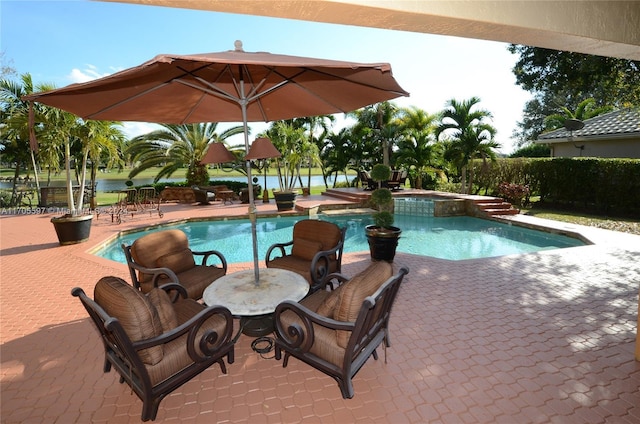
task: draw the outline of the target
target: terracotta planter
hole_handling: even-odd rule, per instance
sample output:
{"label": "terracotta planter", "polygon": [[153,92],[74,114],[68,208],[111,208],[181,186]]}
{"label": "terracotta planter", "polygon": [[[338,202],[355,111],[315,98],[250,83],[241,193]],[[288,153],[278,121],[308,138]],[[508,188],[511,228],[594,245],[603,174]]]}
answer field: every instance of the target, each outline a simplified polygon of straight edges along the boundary
{"label": "terracotta planter", "polygon": [[93,215],[71,216],[64,215],[66,216],[56,217],[51,219],[57,234],[60,245],[69,245],[84,242],[88,240],[90,233]]}
{"label": "terracotta planter", "polygon": [[384,260],[389,262],[393,262],[399,240],[402,230],[396,227],[392,227],[382,228],[374,225],[370,225],[365,228],[366,234],[370,249],[371,260]]}

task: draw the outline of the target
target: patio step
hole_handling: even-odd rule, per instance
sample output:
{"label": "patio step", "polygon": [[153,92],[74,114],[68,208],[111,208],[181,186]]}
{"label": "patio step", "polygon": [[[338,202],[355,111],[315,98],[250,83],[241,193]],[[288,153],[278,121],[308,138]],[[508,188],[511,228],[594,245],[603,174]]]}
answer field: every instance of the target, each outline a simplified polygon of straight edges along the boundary
{"label": "patio step", "polygon": [[519,213],[518,209],[513,207],[509,202],[501,201],[501,199],[494,199],[490,200],[483,200],[474,202],[478,211],[482,214],[489,217],[499,215],[515,215]]}
{"label": "patio step", "polygon": [[370,191],[356,190],[348,190],[342,189],[340,190],[336,189],[328,189],[320,194],[322,195],[348,201],[361,203],[366,201],[370,197],[371,193]]}

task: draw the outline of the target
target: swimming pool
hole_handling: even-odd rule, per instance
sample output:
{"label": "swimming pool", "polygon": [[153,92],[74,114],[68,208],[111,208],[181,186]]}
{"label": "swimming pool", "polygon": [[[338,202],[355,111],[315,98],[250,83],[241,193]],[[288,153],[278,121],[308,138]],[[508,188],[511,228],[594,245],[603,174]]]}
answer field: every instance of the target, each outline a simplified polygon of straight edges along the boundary
{"label": "swimming pool", "polygon": [[[451,260],[459,260],[492,257],[585,245],[582,241],[571,237],[466,216],[448,217],[419,216],[396,214],[394,225],[404,230],[396,251]],[[251,225],[248,219],[236,220],[198,221],[153,227],[140,231],[119,236],[93,252],[98,256],[126,264],[125,256],[120,246],[123,243],[130,244],[146,232],[178,227],[187,234],[192,250],[201,251],[214,249],[222,252],[229,263],[252,262]],[[257,219],[257,238],[259,259],[263,261],[267,250],[273,243],[291,241],[293,224],[306,216],[261,218]],[[317,217],[347,227],[344,252],[369,251],[364,227],[373,223],[370,215],[320,215]]]}

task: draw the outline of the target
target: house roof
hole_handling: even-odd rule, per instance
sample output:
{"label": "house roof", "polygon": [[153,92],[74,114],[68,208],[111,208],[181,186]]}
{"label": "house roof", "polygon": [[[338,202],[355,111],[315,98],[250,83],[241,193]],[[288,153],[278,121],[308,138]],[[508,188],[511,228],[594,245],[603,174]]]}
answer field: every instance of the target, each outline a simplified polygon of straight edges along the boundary
{"label": "house roof", "polygon": [[594,140],[603,139],[635,137],[640,137],[640,109],[621,109],[584,120],[584,127],[571,133],[563,128],[539,135],[536,141],[540,143],[548,143],[568,141],[569,137]]}

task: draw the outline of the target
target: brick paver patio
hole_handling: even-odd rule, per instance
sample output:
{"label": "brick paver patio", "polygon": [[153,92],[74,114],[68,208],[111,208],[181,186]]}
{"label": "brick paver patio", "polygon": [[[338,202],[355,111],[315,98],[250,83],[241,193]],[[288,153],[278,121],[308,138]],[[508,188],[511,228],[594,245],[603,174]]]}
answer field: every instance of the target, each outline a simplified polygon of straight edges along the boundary
{"label": "brick paver patio", "polygon": [[[204,423],[295,423],[299,422],[348,423],[640,423],[640,363],[634,360],[640,269],[640,237],[556,223],[563,230],[578,230],[597,244],[524,255],[454,262],[400,253],[395,262],[410,267],[391,317],[391,347],[380,353],[380,360],[369,360],[354,379],[355,398],[344,401],[335,381],[293,358],[286,369],[267,354],[264,358],[250,349],[251,339],[243,335],[236,346],[236,360],[225,376],[214,366],[167,397],[160,405],[157,422]],[[59,246],[48,215],[3,215],[0,219],[0,305],[1,423],[139,423],[142,403],[113,373],[102,373],[103,348],[80,303],[70,295],[71,287],[80,286],[92,295],[94,282],[106,274],[129,279],[126,266],[93,256],[86,251],[120,230],[153,224],[160,219],[141,215],[116,226],[104,215],[94,222],[89,242],[72,246]],[[166,205],[163,221],[199,216],[246,214],[246,204],[206,206]],[[345,255],[344,273],[352,275],[367,266],[368,252]],[[230,271],[248,268],[253,264],[230,265]],[[260,211],[275,210],[274,203],[259,206]],[[317,203],[331,200],[309,199]]]}

